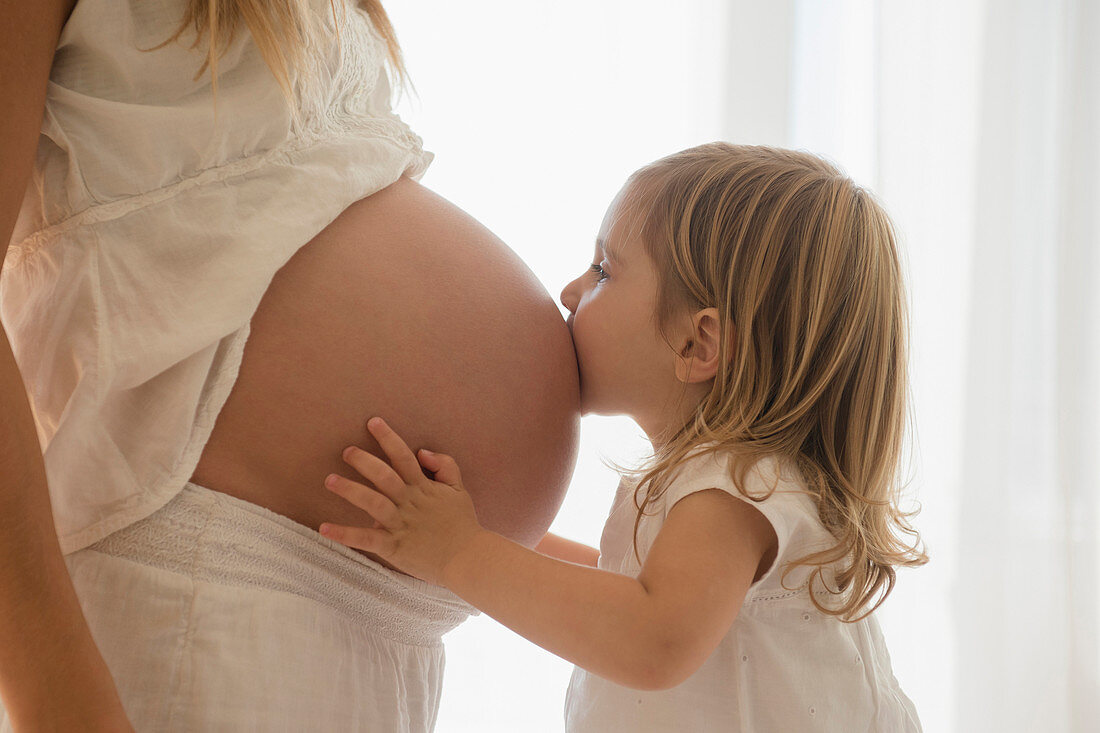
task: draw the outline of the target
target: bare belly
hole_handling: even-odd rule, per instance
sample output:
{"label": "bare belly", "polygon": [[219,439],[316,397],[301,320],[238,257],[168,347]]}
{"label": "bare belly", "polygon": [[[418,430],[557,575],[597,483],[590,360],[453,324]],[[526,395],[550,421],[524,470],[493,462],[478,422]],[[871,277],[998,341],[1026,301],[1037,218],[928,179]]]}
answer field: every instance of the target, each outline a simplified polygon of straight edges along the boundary
{"label": "bare belly", "polygon": [[369,515],[323,488],[323,478],[331,472],[362,480],[340,457],[343,449],[352,443],[383,456],[364,424],[373,415],[383,416],[415,451],[419,446],[455,456],[483,525],[532,547],[542,537],[559,508],[575,464],[579,434],[579,394],[577,366],[569,332],[554,301],[520,258],[484,227],[444,199],[407,178],[353,204],[291,258],[276,275],[254,315],[237,382],[220,413],[191,481],[264,507],[316,530],[322,522],[370,525]]}

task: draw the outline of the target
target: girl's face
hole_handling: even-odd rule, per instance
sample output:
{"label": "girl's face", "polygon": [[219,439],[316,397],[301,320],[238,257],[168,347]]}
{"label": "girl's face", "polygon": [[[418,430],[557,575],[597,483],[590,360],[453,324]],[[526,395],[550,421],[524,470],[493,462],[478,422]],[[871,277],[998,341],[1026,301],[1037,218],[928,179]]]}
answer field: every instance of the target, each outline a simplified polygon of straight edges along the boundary
{"label": "girl's face", "polygon": [[579,367],[582,414],[630,415],[651,438],[668,423],[667,405],[676,397],[681,386],[675,375],[673,349],[659,336],[654,315],[658,282],[654,266],[640,240],[640,216],[622,203],[625,189],[618,194],[605,215],[596,243],[592,266],[563,289],[560,299],[571,315],[566,320],[572,334]]}

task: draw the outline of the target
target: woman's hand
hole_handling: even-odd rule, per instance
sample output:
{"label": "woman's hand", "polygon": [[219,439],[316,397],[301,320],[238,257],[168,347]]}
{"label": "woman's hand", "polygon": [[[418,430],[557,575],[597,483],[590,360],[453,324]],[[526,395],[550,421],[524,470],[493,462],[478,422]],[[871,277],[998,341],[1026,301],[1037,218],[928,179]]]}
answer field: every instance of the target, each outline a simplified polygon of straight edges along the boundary
{"label": "woman's hand", "polygon": [[[342,544],[376,554],[402,571],[438,585],[443,585],[444,569],[483,529],[479,525],[471,498],[463,486],[457,464],[450,456],[419,450],[419,462],[407,445],[381,418],[375,417],[366,424],[393,466],[354,445],[344,450],[343,459],[372,484],[373,488],[334,474],[325,479],[327,488],[364,510],[379,522],[379,528],[350,527],[324,523],[320,529],[321,534]],[[420,465],[434,474],[435,480],[427,478]]]}

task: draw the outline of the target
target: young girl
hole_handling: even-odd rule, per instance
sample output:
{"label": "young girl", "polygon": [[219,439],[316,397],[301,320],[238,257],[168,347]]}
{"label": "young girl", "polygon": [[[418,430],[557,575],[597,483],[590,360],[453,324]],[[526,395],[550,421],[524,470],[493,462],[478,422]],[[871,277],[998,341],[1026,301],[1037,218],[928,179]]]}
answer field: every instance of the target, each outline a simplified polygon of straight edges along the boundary
{"label": "young girl", "polygon": [[390,463],[352,445],[343,456],[371,485],[331,475],[327,487],[376,518],[373,528],[322,525],[321,532],[337,542],[377,554],[402,571],[443,586],[518,633],[576,665],[567,693],[566,718],[568,731],[920,731],[917,713],[895,678],[874,611],[894,588],[896,566],[921,566],[928,557],[896,533],[918,538],[897,505],[907,395],[906,304],[895,238],[887,216],[871,194],[814,154],[713,142],[663,158],[634,173],[612,203],[601,226],[592,267],[561,292],[577,352],[583,413],[630,415],[647,434],[654,451],[642,467],[624,473],[597,552],[548,534],[534,551],[481,528],[453,458],[410,448],[378,417],[367,424]]}

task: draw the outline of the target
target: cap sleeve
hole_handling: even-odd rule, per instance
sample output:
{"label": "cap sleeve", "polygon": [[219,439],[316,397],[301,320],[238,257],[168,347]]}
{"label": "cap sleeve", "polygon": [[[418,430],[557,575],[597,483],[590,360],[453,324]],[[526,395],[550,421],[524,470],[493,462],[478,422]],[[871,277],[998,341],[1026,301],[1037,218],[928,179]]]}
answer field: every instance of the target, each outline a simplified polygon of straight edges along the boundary
{"label": "cap sleeve", "polygon": [[[781,582],[781,566],[792,550],[792,544],[800,544],[797,535],[816,518],[816,508],[812,509],[814,517],[806,517],[808,497],[803,487],[791,482],[790,477],[780,476],[778,460],[768,457],[761,459],[746,472],[746,489],[751,499],[737,488],[732,476],[732,462],[725,453],[692,456],[682,465],[681,471],[665,491],[663,499],[663,518],[667,519],[668,513],[677,502],[693,493],[710,489],[719,489],[748,504],[761,513],[770,522],[778,541],[777,556],[767,573],[749,588],[754,592],[769,588],[788,590],[796,586],[788,576],[787,589],[783,589]],[[776,490],[768,495],[774,485]]]}

